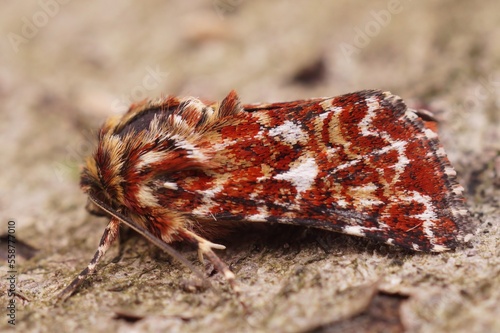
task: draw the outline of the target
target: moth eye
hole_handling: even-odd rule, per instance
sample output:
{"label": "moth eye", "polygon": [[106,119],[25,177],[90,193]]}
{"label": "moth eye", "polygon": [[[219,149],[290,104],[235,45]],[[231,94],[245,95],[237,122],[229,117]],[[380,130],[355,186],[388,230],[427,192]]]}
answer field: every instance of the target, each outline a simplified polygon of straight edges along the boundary
{"label": "moth eye", "polygon": [[88,199],[85,207],[88,212],[93,215],[98,216],[108,216],[108,214],[103,210],[95,204],[89,199]]}

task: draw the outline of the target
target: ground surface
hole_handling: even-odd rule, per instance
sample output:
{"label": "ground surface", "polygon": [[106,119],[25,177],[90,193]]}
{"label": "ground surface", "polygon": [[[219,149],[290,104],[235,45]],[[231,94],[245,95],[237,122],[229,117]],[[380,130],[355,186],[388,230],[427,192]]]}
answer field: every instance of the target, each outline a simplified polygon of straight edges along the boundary
{"label": "ground surface", "polygon": [[[500,14],[496,1],[482,1],[480,8],[468,1],[255,1],[236,0],[192,1],[112,1],[86,2],[45,0],[36,2],[4,2],[0,17],[0,140],[1,144],[0,213],[3,235],[9,219],[15,221],[15,236],[40,250],[29,260],[23,259],[20,242],[16,256],[16,289],[30,301],[16,297],[16,329],[20,332],[149,332],[161,331],[206,332],[244,331],[281,332],[500,332],[500,110]],[[471,211],[480,228],[470,248],[437,255],[413,254],[352,237],[291,227],[242,230],[235,239],[224,241],[228,248],[220,254],[237,275],[243,289],[242,298],[251,311],[246,314],[218,274],[210,276],[215,289],[189,291],[194,277],[188,270],[135,235],[125,238],[122,257],[114,260],[119,248],[114,247],[99,267],[98,273],[65,304],[53,306],[54,296],[87,264],[97,245],[106,222],[84,212],[85,198],[78,186],[78,171],[83,159],[93,149],[95,130],[107,116],[123,111],[131,101],[163,94],[191,95],[220,100],[230,89],[237,89],[243,102],[282,101],[319,96],[331,96],[367,88],[391,90],[413,105],[423,105],[438,113],[441,139],[465,189]],[[179,246],[178,250],[203,271],[192,248]],[[7,279],[0,280],[1,309],[7,307]],[[13,330],[2,309],[0,331]],[[0,275],[7,276],[7,266],[2,264]]]}

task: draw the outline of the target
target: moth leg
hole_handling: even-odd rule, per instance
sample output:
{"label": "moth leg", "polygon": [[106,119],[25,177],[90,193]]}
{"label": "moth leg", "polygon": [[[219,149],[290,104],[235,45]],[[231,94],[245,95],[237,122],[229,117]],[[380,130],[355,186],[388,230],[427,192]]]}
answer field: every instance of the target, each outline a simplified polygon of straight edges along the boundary
{"label": "moth leg", "polygon": [[213,243],[207,240],[188,230],[184,230],[183,232],[186,239],[198,247],[198,253],[200,261],[203,263],[203,255],[213,264],[217,271],[221,272],[226,280],[237,295],[240,294],[240,289],[236,281],[234,273],[229,269],[228,265],[221,260],[213,251],[212,249],[225,249],[225,246],[218,244]]}
{"label": "moth leg", "polygon": [[102,257],[107,251],[113,243],[118,235],[120,222],[116,217],[112,217],[110,221],[105,229],[100,241],[99,246],[96,252],[86,268],[56,297],[58,301],[62,300],[66,300],[83,282],[87,276],[95,271],[96,266]]}
{"label": "moth leg", "polygon": [[116,236],[117,240],[114,241],[119,243],[118,244],[118,254],[110,261],[113,263],[117,263],[122,259],[125,252],[126,247],[125,246],[126,240],[131,237],[129,237],[130,229],[121,227],[120,229],[119,227],[118,235]]}

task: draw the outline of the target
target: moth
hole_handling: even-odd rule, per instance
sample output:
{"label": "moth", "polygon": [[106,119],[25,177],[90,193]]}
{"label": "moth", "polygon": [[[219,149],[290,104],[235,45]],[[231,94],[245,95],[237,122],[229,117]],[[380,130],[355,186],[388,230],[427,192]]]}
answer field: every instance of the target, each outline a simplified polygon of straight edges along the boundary
{"label": "moth", "polygon": [[[219,103],[204,102],[192,97],[169,97],[133,104],[125,115],[110,117],[99,131],[97,149],[87,160],[81,175],[81,187],[89,197],[91,209],[111,217],[97,250],[89,264],[59,296],[64,299],[74,292],[88,274],[94,272],[97,264],[116,238],[121,223],[126,224],[169,253],[175,254],[168,244],[177,240],[196,245],[201,258],[206,256],[234,287],[235,276],[213,250],[226,247],[210,242],[221,232],[242,223],[283,223],[323,229],[363,237],[417,251],[438,252],[450,250],[471,238],[472,228],[461,187],[456,180],[456,174],[439,142],[434,119],[429,112],[409,109],[400,98],[388,92],[367,90],[330,98],[320,98],[281,103],[241,105],[237,95],[233,90]],[[185,264],[192,267],[188,261],[180,257]]]}

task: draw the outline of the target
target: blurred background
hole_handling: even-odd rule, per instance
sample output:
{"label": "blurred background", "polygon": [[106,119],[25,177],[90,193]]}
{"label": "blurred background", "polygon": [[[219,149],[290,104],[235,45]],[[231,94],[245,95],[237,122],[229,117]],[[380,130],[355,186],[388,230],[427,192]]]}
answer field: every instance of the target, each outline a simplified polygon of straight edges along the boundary
{"label": "blurred background", "polygon": [[[432,1],[388,0],[366,1],[202,0],[180,1],[97,1],[41,0],[37,1],[3,1],[0,17],[0,151],[0,213],[2,221],[15,220],[17,236],[42,252],[27,262],[20,256],[19,286],[33,299],[18,315],[25,329],[47,331],[54,323],[56,313],[66,329],[78,327],[83,330],[100,321],[99,329],[129,327],[111,320],[111,314],[103,314],[101,305],[92,303],[87,313],[77,315],[74,309],[53,309],[45,303],[65,284],[53,285],[60,276],[65,282],[87,263],[103,231],[104,222],[88,216],[84,209],[85,199],[78,186],[80,165],[93,148],[97,128],[108,116],[124,112],[131,102],[167,95],[188,95],[219,101],[233,88],[238,92],[243,103],[273,102],[334,95],[365,89],[388,90],[404,98],[409,105],[431,109],[440,121],[441,139],[466,189],[472,213],[487,216],[482,222],[489,223],[489,238],[481,242],[498,255],[492,235],[498,239],[498,207],[500,160],[500,14],[497,1]],[[484,314],[498,329],[498,309],[485,307]],[[486,273],[499,266],[483,258]],[[316,326],[294,326],[295,332]],[[464,309],[465,318],[479,320]],[[492,288],[500,285],[497,273]],[[89,290],[87,297],[99,297]],[[431,326],[437,323],[430,319],[425,322]]]}

